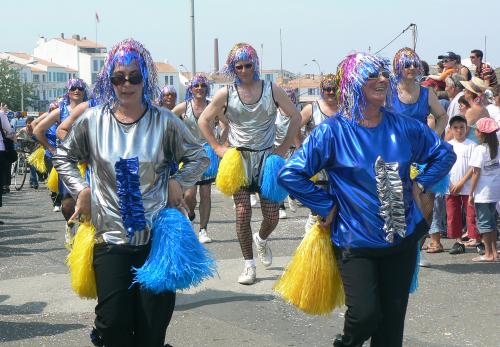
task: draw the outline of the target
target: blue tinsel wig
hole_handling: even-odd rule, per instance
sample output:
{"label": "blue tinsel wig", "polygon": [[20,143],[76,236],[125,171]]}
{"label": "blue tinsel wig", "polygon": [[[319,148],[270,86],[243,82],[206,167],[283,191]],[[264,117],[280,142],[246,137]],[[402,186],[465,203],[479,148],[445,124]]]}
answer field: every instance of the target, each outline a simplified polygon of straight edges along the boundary
{"label": "blue tinsel wig", "polygon": [[393,71],[398,83],[402,78],[405,67],[413,66],[417,69],[417,73],[416,80],[420,81],[423,75],[423,66],[419,57],[417,53],[413,49],[405,47],[397,51],[393,59]]}
{"label": "blue tinsel wig", "polygon": [[200,84],[204,84],[208,87],[206,87],[206,92],[205,97],[208,97],[210,94],[210,87],[208,79],[204,76],[200,74],[196,74],[193,78],[188,84],[186,91],[185,97],[185,101],[188,101],[194,98],[192,90],[194,86]]}
{"label": "blue tinsel wig", "polygon": [[235,64],[240,61],[250,61],[253,65],[254,72],[253,77],[254,80],[260,80],[259,70],[260,68],[259,63],[259,59],[256,50],[250,45],[246,43],[237,43],[231,50],[227,58],[226,63],[222,71],[231,78],[233,78],[238,85],[240,81],[236,73]]}
{"label": "blue tinsel wig", "polygon": [[106,59],[104,67],[101,72],[94,88],[94,94],[100,105],[101,104],[115,105],[118,101],[117,97],[110,79],[116,65],[130,65],[134,60],[138,65],[143,78],[143,85],[142,100],[143,104],[151,106],[152,102],[158,97],[157,78],[157,70],[149,52],[141,43],[131,38],[122,41],[117,44],[110,50]]}
{"label": "blue tinsel wig", "polygon": [[386,108],[391,108],[392,102],[392,96],[395,95],[396,85],[394,76],[390,71],[390,63],[388,59],[365,53],[353,53],[346,56],[340,63],[337,68],[336,77],[337,83],[339,84],[338,91],[339,106],[341,115],[356,123],[363,119],[362,112],[366,104],[362,88],[367,81],[370,74],[378,74],[384,71],[390,74],[389,83],[389,90],[387,91]]}
{"label": "blue tinsel wig", "polygon": [[164,96],[168,94],[172,94],[175,95],[175,102],[177,102],[177,92],[174,86],[170,85],[165,85],[161,90],[158,98],[158,102],[157,102],[159,106],[163,106],[163,100]]}

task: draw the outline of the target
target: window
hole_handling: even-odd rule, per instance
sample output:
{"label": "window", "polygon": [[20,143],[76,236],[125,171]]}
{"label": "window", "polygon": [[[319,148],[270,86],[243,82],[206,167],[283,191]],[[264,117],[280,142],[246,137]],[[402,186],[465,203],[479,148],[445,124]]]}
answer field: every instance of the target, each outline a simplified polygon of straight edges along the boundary
{"label": "window", "polygon": [[308,88],[308,95],[319,95],[319,89],[317,88]]}
{"label": "window", "polygon": [[96,82],[98,78],[98,73],[92,73],[91,78],[91,84],[97,83]]}
{"label": "window", "polygon": [[44,100],[48,99],[46,97],[46,93],[45,89],[42,93],[43,97],[43,101]]}
{"label": "window", "polygon": [[171,85],[175,84],[173,82],[173,76],[170,76],[170,85]]}
{"label": "window", "polygon": [[265,80],[268,81],[272,81],[272,74],[265,74]]}
{"label": "window", "polygon": [[40,75],[36,74],[33,74],[33,83],[39,83],[40,81]]}
{"label": "window", "polygon": [[[52,90],[49,90],[49,94],[48,92],[49,98],[52,98]],[[44,93],[45,93],[45,92],[44,91]]]}
{"label": "window", "polygon": [[104,64],[104,60],[100,60],[100,66],[99,70],[101,70],[103,68]]}
{"label": "window", "polygon": [[168,84],[168,77],[170,76],[165,76],[164,78],[165,80],[165,84]]}
{"label": "window", "polygon": [[93,60],[93,71],[95,72],[99,70],[99,61],[97,60]]}
{"label": "window", "polygon": [[45,83],[46,81],[46,76],[44,73],[42,76],[42,82]]}

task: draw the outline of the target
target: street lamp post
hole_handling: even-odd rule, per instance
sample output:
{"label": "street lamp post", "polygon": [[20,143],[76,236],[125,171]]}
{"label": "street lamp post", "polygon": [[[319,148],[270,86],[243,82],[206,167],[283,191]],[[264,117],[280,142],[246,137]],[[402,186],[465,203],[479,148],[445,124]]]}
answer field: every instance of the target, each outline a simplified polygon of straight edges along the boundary
{"label": "street lamp post", "polygon": [[320,76],[322,75],[320,66],[317,60],[316,59],[312,59],[312,63],[313,62],[317,65],[319,72],[319,76]]}

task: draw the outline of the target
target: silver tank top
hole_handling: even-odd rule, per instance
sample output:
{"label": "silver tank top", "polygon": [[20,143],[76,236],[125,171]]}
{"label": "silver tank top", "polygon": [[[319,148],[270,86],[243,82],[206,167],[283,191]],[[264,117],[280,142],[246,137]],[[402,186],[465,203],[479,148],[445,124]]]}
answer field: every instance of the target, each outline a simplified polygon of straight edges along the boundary
{"label": "silver tank top", "polygon": [[327,115],[321,111],[319,104],[316,100],[316,102],[312,103],[312,117],[311,115],[312,128],[316,127],[324,121],[334,115]]}
{"label": "silver tank top", "polygon": [[290,122],[290,117],[283,115],[279,109],[278,108],[275,124],[276,128],[276,132],[274,144],[276,146],[278,146],[282,144],[286,136]]}
{"label": "silver tank top", "polygon": [[229,129],[228,136],[228,140],[231,146],[236,147],[244,147],[253,150],[262,150],[273,146],[276,131],[275,124],[276,114],[277,108],[274,101],[272,93],[272,85],[270,81],[263,81],[262,93],[260,98],[255,104],[244,104],[241,100],[235,85],[228,86],[228,93],[227,108],[225,116],[227,120]]}
{"label": "silver tank top", "polygon": [[195,116],[191,101],[186,101],[186,111],[181,117],[184,123],[196,140],[199,145],[203,145],[208,143],[202,134],[198,125],[198,118]]}

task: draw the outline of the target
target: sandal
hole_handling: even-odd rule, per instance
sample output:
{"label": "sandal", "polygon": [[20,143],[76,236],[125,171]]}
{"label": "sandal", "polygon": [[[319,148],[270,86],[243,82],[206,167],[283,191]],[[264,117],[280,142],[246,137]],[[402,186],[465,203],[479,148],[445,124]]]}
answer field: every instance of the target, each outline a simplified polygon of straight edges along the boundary
{"label": "sandal", "polygon": [[427,248],[427,253],[440,253],[444,251],[442,244],[439,244],[435,245],[429,245],[428,250]]}

